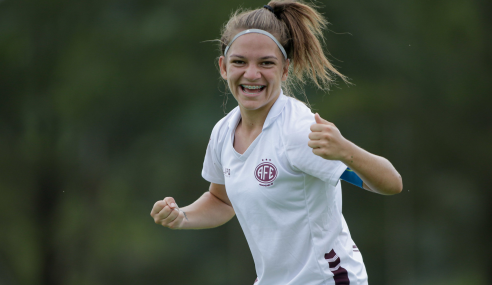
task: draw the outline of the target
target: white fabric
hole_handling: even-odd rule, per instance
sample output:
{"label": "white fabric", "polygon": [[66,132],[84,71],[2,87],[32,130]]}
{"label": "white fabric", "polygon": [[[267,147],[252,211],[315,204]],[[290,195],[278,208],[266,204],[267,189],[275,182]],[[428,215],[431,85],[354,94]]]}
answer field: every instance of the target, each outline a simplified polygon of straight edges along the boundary
{"label": "white fabric", "polygon": [[254,259],[258,280],[254,285],[335,285],[333,274],[324,256],[333,249],[340,259],[340,266],[346,270],[351,284],[367,284],[367,276],[360,252],[353,248],[354,244],[342,214],[341,188],[339,178],[346,168],[341,161],[326,160],[313,154],[307,143],[311,125],[315,123],[314,115],[302,102],[281,94],[271,109],[264,124],[262,132],[242,155],[236,152],[233,147],[234,132],[240,118],[240,112],[238,106],[216,124],[212,132],[205,158],[202,175],[207,181],[218,184],[225,184],[226,190],[246,237]]}

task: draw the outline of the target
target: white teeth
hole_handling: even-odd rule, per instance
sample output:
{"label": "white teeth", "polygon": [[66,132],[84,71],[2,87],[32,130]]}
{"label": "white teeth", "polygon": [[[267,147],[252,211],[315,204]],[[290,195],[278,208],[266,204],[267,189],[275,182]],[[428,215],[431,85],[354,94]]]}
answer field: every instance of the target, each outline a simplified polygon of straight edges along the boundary
{"label": "white teeth", "polygon": [[243,87],[247,89],[260,89],[264,87],[265,86],[258,86],[254,85],[256,86],[244,85],[240,85]]}

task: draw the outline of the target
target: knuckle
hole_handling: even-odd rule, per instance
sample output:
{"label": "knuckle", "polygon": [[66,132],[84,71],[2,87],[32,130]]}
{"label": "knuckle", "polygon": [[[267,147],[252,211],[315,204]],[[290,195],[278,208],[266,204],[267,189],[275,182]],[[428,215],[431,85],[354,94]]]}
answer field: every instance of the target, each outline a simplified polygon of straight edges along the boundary
{"label": "knuckle", "polygon": [[174,219],[173,221],[169,222],[167,226],[169,227],[167,228],[173,229],[177,228],[178,223],[177,222],[178,219]]}
{"label": "knuckle", "polygon": [[167,226],[169,226],[170,222],[171,222],[169,218],[169,216],[161,220],[162,225]]}
{"label": "knuckle", "polygon": [[164,220],[165,220],[166,217],[161,216],[163,215],[159,215],[155,217],[155,219],[156,223],[160,223]]}

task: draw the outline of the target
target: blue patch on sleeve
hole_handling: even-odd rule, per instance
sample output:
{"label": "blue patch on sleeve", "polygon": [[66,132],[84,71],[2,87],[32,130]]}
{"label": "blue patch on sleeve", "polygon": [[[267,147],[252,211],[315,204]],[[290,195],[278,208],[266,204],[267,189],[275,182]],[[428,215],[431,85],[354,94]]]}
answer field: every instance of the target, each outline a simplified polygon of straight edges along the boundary
{"label": "blue patch on sleeve", "polygon": [[350,183],[357,186],[361,188],[363,188],[363,182],[361,178],[353,171],[349,168],[347,168],[341,176],[340,179]]}

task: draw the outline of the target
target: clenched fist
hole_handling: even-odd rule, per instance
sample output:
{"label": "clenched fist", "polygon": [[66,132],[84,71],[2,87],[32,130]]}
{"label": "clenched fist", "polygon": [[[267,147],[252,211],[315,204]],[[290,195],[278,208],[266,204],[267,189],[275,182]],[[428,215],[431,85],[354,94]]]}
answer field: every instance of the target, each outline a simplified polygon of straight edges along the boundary
{"label": "clenched fist", "polygon": [[150,214],[153,218],[156,224],[159,224],[163,226],[167,227],[171,229],[177,229],[181,228],[186,218],[186,214],[182,211],[180,211],[176,203],[172,197],[166,197],[166,198],[155,203]]}

